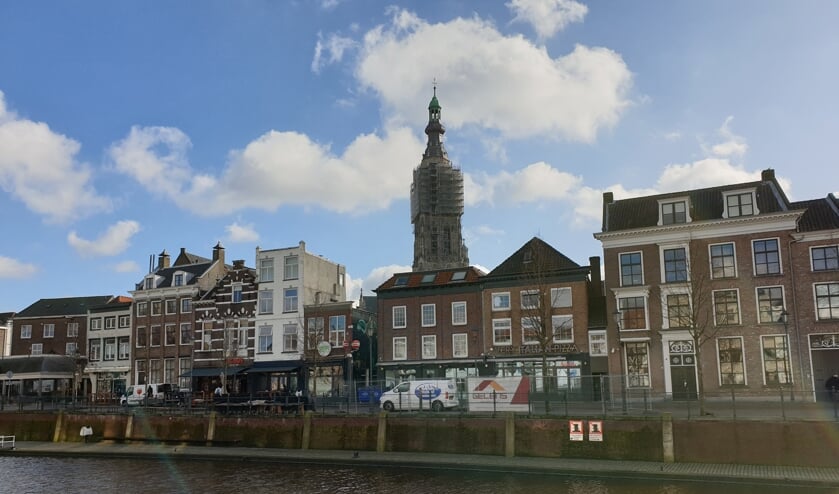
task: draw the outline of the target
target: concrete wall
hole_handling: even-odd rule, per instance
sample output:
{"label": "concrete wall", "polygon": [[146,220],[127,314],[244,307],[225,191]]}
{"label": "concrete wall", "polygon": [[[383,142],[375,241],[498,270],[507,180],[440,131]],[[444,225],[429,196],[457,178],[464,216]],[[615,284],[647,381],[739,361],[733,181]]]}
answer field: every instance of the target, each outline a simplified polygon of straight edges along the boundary
{"label": "concrete wall", "polygon": [[86,415],[37,413],[1,413],[0,418],[0,435],[15,435],[18,441],[83,441],[79,434],[81,426],[93,427],[93,441],[109,440],[118,442],[155,441],[204,445],[336,450],[423,452],[512,456],[680,462],[815,466],[835,466],[839,461],[839,423],[812,421],[769,422],[765,421],[671,421],[669,417],[645,419],[603,419],[603,441],[570,441],[569,421],[564,419],[537,419],[509,416],[499,418],[423,417],[391,415],[369,416],[319,417],[309,413],[302,417],[224,417],[213,414],[208,416]]}

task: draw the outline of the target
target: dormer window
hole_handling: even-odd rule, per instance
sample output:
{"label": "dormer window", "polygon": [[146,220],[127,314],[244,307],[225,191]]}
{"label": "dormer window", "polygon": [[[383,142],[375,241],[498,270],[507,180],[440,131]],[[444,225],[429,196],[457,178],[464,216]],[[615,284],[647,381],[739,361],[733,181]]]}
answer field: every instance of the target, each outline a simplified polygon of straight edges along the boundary
{"label": "dormer window", "polygon": [[151,276],[144,279],[144,289],[149,290],[155,288],[154,278],[155,277]]}
{"label": "dormer window", "polygon": [[659,220],[658,225],[684,224],[691,221],[689,214],[689,201],[687,197],[670,198],[659,200]]}
{"label": "dormer window", "polygon": [[755,195],[753,190],[740,190],[728,192],[724,194],[724,207],[723,218],[731,218],[743,216],[752,216],[758,214],[759,212],[756,206]]}
{"label": "dormer window", "polygon": [[184,285],[185,275],[182,273],[177,273],[174,275],[173,282],[173,286],[182,286]]}

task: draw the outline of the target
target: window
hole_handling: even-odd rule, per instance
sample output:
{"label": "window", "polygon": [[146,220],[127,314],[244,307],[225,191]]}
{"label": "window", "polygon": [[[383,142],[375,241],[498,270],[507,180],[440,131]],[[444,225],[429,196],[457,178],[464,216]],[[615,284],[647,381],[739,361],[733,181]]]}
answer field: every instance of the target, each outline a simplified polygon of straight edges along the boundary
{"label": "window", "polygon": [[103,361],[111,361],[115,360],[116,352],[116,338],[104,338],[104,346]]}
{"label": "window", "polygon": [[191,327],[191,323],[180,323],[180,345],[186,345],[191,343],[192,341]]}
{"label": "window", "polygon": [[570,343],[574,341],[573,330],[573,315],[554,315],[552,318],[553,342],[556,343]]}
{"label": "window", "polygon": [[736,272],[735,249],[733,243],[720,244],[710,245],[711,276],[715,279],[724,278],[732,278],[737,276]]}
{"label": "window", "polygon": [[407,337],[394,337],[393,340],[393,360],[407,360]]}
{"label": "window", "polygon": [[65,355],[76,355],[78,352],[78,348],[77,343],[73,342],[69,342],[65,343]]}
{"label": "window", "polygon": [[79,323],[75,322],[72,322],[67,324],[67,337],[70,338],[74,338],[78,337],[79,329]]}
{"label": "window", "polygon": [[643,342],[625,342],[627,365],[628,388],[650,387],[650,376],[648,350],[647,343]]}
{"label": "window", "polygon": [[346,315],[329,316],[329,340],[332,347],[340,347],[342,346],[346,336]]}
{"label": "window", "polygon": [[666,295],[666,303],[668,328],[686,328],[691,326],[691,318],[690,297],[686,292],[679,294],[670,294]]}
{"label": "window", "polygon": [[181,304],[181,310],[180,308],[181,313],[188,313],[192,311],[192,306],[191,302],[192,302],[191,298],[182,298],[180,302]]}
{"label": "window", "polygon": [[135,383],[138,384],[147,384],[147,373],[146,369],[147,369],[145,360],[136,360],[135,363],[136,378]]}
{"label": "window", "polygon": [[421,325],[424,327],[430,327],[436,325],[436,304],[422,304],[421,309]]}
{"label": "window", "polygon": [[147,332],[146,327],[137,327],[135,342],[136,347],[139,348],[145,347],[147,344]]}
{"label": "window", "polygon": [[406,306],[394,306],[392,309],[392,314],[393,328],[406,328]]}
{"label": "window", "polygon": [[243,288],[241,284],[237,284],[232,286],[232,292],[231,299],[232,303],[242,303],[242,298]]}
{"label": "window", "polygon": [[633,253],[620,254],[621,278],[621,286],[637,286],[643,284],[642,263],[642,257],[640,252]]}
{"label": "window", "polygon": [[90,320],[90,330],[93,331],[101,330],[102,328],[102,318],[93,318],[91,319]]}
{"label": "window", "polygon": [[259,290],[259,314],[269,314],[273,313],[273,290]]}
{"label": "window", "polygon": [[590,356],[608,356],[608,349],[607,336],[605,331],[590,331],[588,335],[589,341],[589,350]]}
{"label": "window", "polygon": [[817,315],[817,319],[822,320],[839,319],[839,283],[814,284]]}
{"label": "window", "polygon": [[726,213],[725,217],[729,218],[743,216],[751,216],[755,214],[754,199],[752,192],[737,192],[725,196]]}
{"label": "window", "polygon": [[212,349],[212,335],[214,322],[210,321],[204,321],[198,331],[197,338],[199,342],[199,351],[208,351]]}
{"label": "window", "polygon": [[296,324],[285,324],[283,327],[283,352],[298,352],[298,329]]}
{"label": "window", "polygon": [[129,337],[126,336],[118,338],[118,360],[128,360],[130,356],[130,344]]}
{"label": "window", "polygon": [[284,259],[284,279],[287,280],[298,279],[298,256],[294,255],[295,256],[286,256]]}
{"label": "window", "polygon": [[521,291],[521,309],[538,309],[540,306],[540,294],[538,290],[530,290],[526,291]]}
{"label": "window", "polygon": [[43,327],[43,338],[54,338],[55,326],[54,324],[44,324]]}
{"label": "window", "polygon": [[99,361],[101,358],[101,347],[102,343],[101,339],[91,339],[89,342],[88,356],[89,360],[94,361]]}
{"label": "window", "polygon": [[572,306],[572,290],[568,286],[563,288],[551,288],[551,306],[555,308],[564,308]]}
{"label": "window", "polygon": [[835,270],[839,269],[839,247],[835,246],[815,247],[811,249],[812,271],[818,271]]}
{"label": "window", "polygon": [[158,300],[159,301],[152,301],[151,304],[151,315],[153,316],[157,316],[161,315],[161,312],[162,302]]}
{"label": "window", "polygon": [[677,202],[661,203],[661,222],[663,225],[685,223],[687,218],[686,213],[686,203],[682,201]]}
{"label": "window", "polygon": [[271,325],[259,326],[258,345],[258,353],[268,353],[272,352],[272,340],[273,338],[272,329]]}
{"label": "window", "polygon": [[460,281],[465,280],[467,272],[465,271],[457,271],[452,274],[451,281]]}
{"label": "window", "polygon": [[522,344],[537,344],[540,342],[541,324],[540,318],[536,317],[526,317],[521,320],[522,338]]}
{"label": "window", "polygon": [[454,358],[463,358],[468,357],[468,339],[467,334],[464,333],[452,334],[452,348]]}
{"label": "window", "polygon": [[435,278],[436,280],[437,273],[429,273],[422,276],[421,283],[425,284],[434,282]]}
{"label": "window", "polygon": [[43,344],[41,343],[33,343],[31,346],[31,355],[39,355],[43,354]]}
{"label": "window", "polygon": [[297,312],[298,296],[298,288],[285,288],[284,291],[284,301],[283,312]]}
{"label": "window", "polygon": [[264,258],[259,260],[259,282],[271,282],[274,280],[273,259],[271,258]]}
{"label": "window", "polygon": [[150,346],[161,346],[161,327],[158,325],[152,325],[150,333]]}
{"label": "window", "polygon": [[768,385],[791,384],[791,373],[789,367],[790,362],[786,337],[782,335],[761,336],[761,341],[763,350],[764,384]]}
{"label": "window", "polygon": [[406,286],[408,282],[408,276],[398,276],[394,282],[394,286]]}
{"label": "window", "polygon": [[175,383],[175,366],[176,360],[173,358],[168,358],[164,360],[164,383]]}
{"label": "window", "polygon": [[173,286],[183,286],[184,284],[184,274],[182,273],[178,273],[174,275],[173,284]]}
{"label": "window", "polygon": [[467,307],[466,302],[452,302],[452,325],[465,325],[467,322]]}
{"label": "window", "polygon": [[435,359],[437,354],[436,335],[422,335],[422,359]]}
{"label": "window", "polygon": [[119,328],[126,328],[130,327],[130,315],[122,315],[118,317],[118,324]]}
{"label": "window", "polygon": [[512,336],[511,319],[507,318],[505,319],[493,319],[492,323],[493,325],[493,341],[494,345],[512,345]]}
{"label": "window", "polygon": [[731,325],[740,324],[738,290],[720,290],[713,292],[713,296],[715,320],[715,325]]}
{"label": "window", "polygon": [[742,338],[738,337],[727,337],[717,339],[720,380],[720,385],[745,385],[745,369]]}
{"label": "window", "polygon": [[501,310],[510,310],[510,295],[507,291],[503,293],[493,293],[491,297],[492,301],[492,311]]}
{"label": "window", "polygon": [[770,323],[783,322],[781,319],[781,314],[784,310],[784,296],[783,287],[779,286],[775,287],[757,287],[758,317],[760,323]]}
{"label": "window", "polygon": [[30,339],[32,334],[32,326],[30,325],[21,325],[21,339]]}
{"label": "window", "polygon": [[149,376],[150,382],[156,383],[161,382],[161,362],[159,359],[149,360]]}
{"label": "window", "polygon": [[[183,376],[187,374],[191,375],[192,367],[192,363],[190,358],[183,358],[183,357],[179,359],[179,376]],[[191,377],[187,376],[188,377],[180,377],[180,387],[188,389],[191,387]]]}
{"label": "window", "polygon": [[765,240],[757,240],[753,241],[753,248],[755,268],[755,275],[780,274],[781,268],[778,241],[777,239],[769,239]]}
{"label": "window", "polygon": [[308,330],[308,334],[313,338],[315,343],[323,339],[324,321],[324,317],[309,317],[307,326]]}
{"label": "window", "polygon": [[112,330],[116,328],[116,317],[105,317],[104,321],[105,323],[105,329],[108,330]]}
{"label": "window", "polygon": [[662,254],[664,265],[665,283],[677,282],[684,282],[688,280],[686,252],[685,248],[674,248],[672,249],[664,249]]}
{"label": "window", "polygon": [[143,317],[148,315],[148,303],[146,302],[138,302],[136,306],[136,315],[139,317]]}
{"label": "window", "polygon": [[165,324],[165,338],[164,342],[166,346],[170,346],[175,345],[177,341],[177,337],[176,326],[175,324]]}
{"label": "window", "polygon": [[626,330],[647,329],[645,301],[645,297],[641,296],[635,297],[627,297],[619,299],[619,307],[621,314],[621,330]]}
{"label": "window", "polygon": [[155,284],[153,275],[144,279],[144,289],[149,290],[155,288]]}
{"label": "window", "polygon": [[169,299],[165,300],[165,308],[166,314],[175,314],[177,311],[177,300],[173,299]]}

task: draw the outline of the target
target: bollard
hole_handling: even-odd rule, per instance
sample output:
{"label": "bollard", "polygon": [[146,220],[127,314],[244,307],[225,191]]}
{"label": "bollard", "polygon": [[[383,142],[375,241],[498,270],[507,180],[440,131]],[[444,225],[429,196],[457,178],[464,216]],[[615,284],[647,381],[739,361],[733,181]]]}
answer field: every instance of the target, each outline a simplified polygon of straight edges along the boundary
{"label": "bollard", "polygon": [[737,418],[736,405],[735,392],[733,386],[731,389],[732,407],[733,419],[736,420]]}

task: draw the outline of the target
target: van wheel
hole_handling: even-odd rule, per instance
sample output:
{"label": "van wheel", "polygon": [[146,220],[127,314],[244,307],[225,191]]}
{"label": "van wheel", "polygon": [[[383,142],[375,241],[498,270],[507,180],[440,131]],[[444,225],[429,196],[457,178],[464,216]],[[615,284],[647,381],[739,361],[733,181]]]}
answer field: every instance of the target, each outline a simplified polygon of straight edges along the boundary
{"label": "van wheel", "polygon": [[383,408],[385,411],[392,412],[395,408],[393,403],[389,401],[387,401],[383,404]]}
{"label": "van wheel", "polygon": [[438,412],[442,411],[444,407],[443,406],[442,402],[438,401],[434,401],[432,405],[432,409],[434,412]]}

